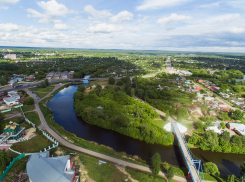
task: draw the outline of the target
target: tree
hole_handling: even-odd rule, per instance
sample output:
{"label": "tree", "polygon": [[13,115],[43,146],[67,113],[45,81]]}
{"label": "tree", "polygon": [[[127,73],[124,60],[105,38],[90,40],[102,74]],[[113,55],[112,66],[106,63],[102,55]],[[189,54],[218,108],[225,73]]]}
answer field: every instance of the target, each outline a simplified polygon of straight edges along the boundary
{"label": "tree", "polygon": [[46,82],[41,82],[40,87],[42,88],[46,88],[48,86],[44,83]]}
{"label": "tree", "polygon": [[4,122],[5,117],[0,111],[0,125],[3,121]]}
{"label": "tree", "polygon": [[240,167],[240,172],[241,176],[244,176],[245,174],[245,160],[242,165]]}
{"label": "tree", "polygon": [[120,86],[123,85],[123,81],[122,80],[118,80],[116,83],[116,85]]}
{"label": "tree", "polygon": [[45,78],[44,82],[46,85],[47,86],[51,85],[50,84],[47,78],[46,80]]}
{"label": "tree", "polygon": [[239,109],[237,109],[233,112],[232,113],[232,118],[234,118],[236,120],[241,120],[244,116],[243,112]]}
{"label": "tree", "polygon": [[86,91],[85,90],[85,86],[83,85],[79,85],[77,89],[77,91],[82,92]]}
{"label": "tree", "polygon": [[228,177],[227,182],[234,182],[235,178],[235,175],[228,175]]}
{"label": "tree", "polygon": [[160,170],[160,168],[161,158],[159,153],[155,153],[152,157],[151,160],[153,168],[153,173],[154,175],[158,175]]}
{"label": "tree", "polygon": [[6,153],[5,149],[4,148],[1,152],[0,150],[0,176],[5,169],[6,169],[7,165],[9,165],[10,161],[11,161],[11,157],[10,154]]}
{"label": "tree", "polygon": [[73,96],[73,99],[76,100],[82,100],[83,98],[83,93],[81,92],[75,92]]}
{"label": "tree", "polygon": [[109,77],[108,82],[111,86],[112,85],[115,83],[115,79],[113,77]]}
{"label": "tree", "polygon": [[34,99],[31,97],[28,98],[24,100],[23,99],[23,104],[26,105],[33,105],[34,103]]}
{"label": "tree", "polygon": [[4,94],[7,95],[8,93],[8,91],[6,90],[4,90]]}
{"label": "tree", "polygon": [[171,165],[167,172],[168,178],[168,179],[172,179],[174,175],[174,167]]}
{"label": "tree", "polygon": [[169,115],[169,111],[168,109],[165,113],[165,121],[168,121]]}
{"label": "tree", "polygon": [[219,175],[220,173],[216,164],[211,162],[207,162],[203,164],[204,168],[204,172],[212,175]]}

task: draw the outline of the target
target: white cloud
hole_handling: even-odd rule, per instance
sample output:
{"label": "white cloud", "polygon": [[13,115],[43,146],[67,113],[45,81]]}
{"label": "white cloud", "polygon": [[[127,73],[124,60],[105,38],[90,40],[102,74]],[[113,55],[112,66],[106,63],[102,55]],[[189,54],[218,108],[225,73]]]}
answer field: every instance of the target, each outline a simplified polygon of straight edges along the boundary
{"label": "white cloud", "polygon": [[0,9],[4,9],[5,10],[9,9],[9,7],[5,6],[0,6]]}
{"label": "white cloud", "polygon": [[220,2],[215,2],[210,4],[205,4],[198,6],[201,8],[218,8],[216,7],[220,6]]}
{"label": "white cloud", "polygon": [[39,7],[40,7],[44,10],[44,14],[42,14],[33,9],[27,9],[28,15],[28,17],[43,18],[37,22],[41,23],[46,23],[44,24],[53,23],[59,23],[62,21],[57,18],[58,17],[64,17],[69,14],[76,13],[76,12],[72,10],[68,10],[66,6],[62,4],[60,4],[55,0],[51,0],[46,2],[42,1],[37,3]]}
{"label": "white cloud", "polygon": [[134,15],[131,13],[125,10],[126,11],[123,11],[112,17],[111,16],[109,20],[114,23],[120,23],[126,21],[128,21],[132,19]]}
{"label": "white cloud", "polygon": [[18,0],[0,0],[0,4],[14,4],[20,1]]}
{"label": "white cloud", "polygon": [[168,17],[165,17],[157,20],[157,23],[163,26],[167,24],[173,23],[177,23],[181,21],[189,20],[193,17],[183,15],[179,15],[174,13],[172,14]]}
{"label": "white cloud", "polygon": [[5,32],[14,31],[18,31],[19,30],[19,26],[15,24],[9,23],[5,23],[7,24],[0,24],[0,31],[7,31]]}
{"label": "white cloud", "polygon": [[84,10],[86,14],[90,15],[90,17],[88,18],[93,19],[102,19],[108,17],[112,15],[109,11],[110,10],[104,10],[100,11],[93,8],[93,6],[89,5],[88,5],[84,7]]}
{"label": "white cloud", "polygon": [[104,23],[100,23],[102,24],[98,24],[94,26],[92,25],[91,24],[87,30],[87,32],[96,33],[108,33],[122,31],[123,29],[123,27],[121,26],[117,26],[110,24]]}
{"label": "white cloud", "polygon": [[136,8],[138,10],[154,9],[159,9],[163,7],[167,7],[176,5],[190,1],[191,0],[144,0],[144,1],[141,5]]}
{"label": "white cloud", "polygon": [[54,27],[54,29],[64,31],[68,30],[70,27],[69,25],[63,24],[55,24]]}
{"label": "white cloud", "polygon": [[44,14],[42,14],[33,9],[29,9],[31,8],[27,9],[28,14],[29,12],[28,17],[40,18],[43,18],[44,16]]}

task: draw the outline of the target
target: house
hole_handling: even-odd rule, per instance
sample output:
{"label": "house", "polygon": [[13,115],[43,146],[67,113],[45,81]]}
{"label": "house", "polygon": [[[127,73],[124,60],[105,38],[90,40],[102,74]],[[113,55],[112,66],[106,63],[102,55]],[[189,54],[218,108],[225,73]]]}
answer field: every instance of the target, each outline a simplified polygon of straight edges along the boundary
{"label": "house", "polygon": [[231,130],[233,130],[239,135],[245,135],[245,125],[240,123],[227,123],[227,127]]}
{"label": "house", "polygon": [[207,101],[214,101],[214,97],[204,97],[204,100]]}
{"label": "house", "polygon": [[228,107],[220,107],[220,111],[227,112],[231,111],[230,110],[230,108]]}
{"label": "house", "polygon": [[211,130],[212,130],[216,133],[221,134],[221,130],[219,130],[217,126],[211,126],[207,127],[206,131]]}
{"label": "house", "polygon": [[216,111],[209,111],[209,115],[213,117],[216,117],[218,115],[214,112]]}
{"label": "house", "polygon": [[55,73],[56,72],[52,71],[51,72],[47,74],[46,78],[48,79],[52,79]]}
{"label": "house", "polygon": [[26,166],[27,174],[31,182],[71,182],[75,181],[75,172],[76,171],[72,170],[73,165],[73,161],[72,163],[69,155],[54,157],[49,157],[49,151],[44,152],[36,153],[31,154],[29,158]]}
{"label": "house", "polygon": [[3,101],[9,106],[18,105],[19,103],[19,102],[16,98],[12,97],[6,97],[8,98],[3,98]]}
{"label": "house", "polygon": [[199,83],[203,83],[203,80],[201,79],[197,79],[198,84]]}
{"label": "house", "polygon": [[20,95],[15,91],[10,91],[9,93],[8,91],[8,96],[11,97],[15,98],[16,99],[20,99]]}
{"label": "house", "polygon": [[69,72],[66,71],[62,72],[61,77],[63,79],[67,79],[68,77],[68,73]]}

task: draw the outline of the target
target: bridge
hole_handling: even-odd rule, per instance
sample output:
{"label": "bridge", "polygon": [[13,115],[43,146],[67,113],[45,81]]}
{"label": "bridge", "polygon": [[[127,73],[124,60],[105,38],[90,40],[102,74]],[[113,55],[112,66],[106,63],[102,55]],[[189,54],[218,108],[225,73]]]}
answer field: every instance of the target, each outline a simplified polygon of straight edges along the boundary
{"label": "bridge", "polygon": [[200,182],[205,181],[202,167],[201,160],[196,157],[191,151],[187,145],[186,139],[185,138],[181,133],[178,128],[177,123],[173,118],[169,117],[169,121],[171,122],[172,126],[173,129],[180,146],[182,152],[190,174],[193,182]]}

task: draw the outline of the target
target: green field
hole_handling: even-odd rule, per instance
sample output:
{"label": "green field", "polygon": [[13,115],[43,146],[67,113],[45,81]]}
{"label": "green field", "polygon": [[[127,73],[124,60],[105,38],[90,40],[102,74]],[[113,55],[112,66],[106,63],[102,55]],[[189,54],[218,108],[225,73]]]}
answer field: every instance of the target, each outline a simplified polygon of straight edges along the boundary
{"label": "green field", "polygon": [[33,105],[24,105],[22,108],[23,112],[30,111],[35,109],[35,106]]}
{"label": "green field", "polygon": [[169,122],[167,122],[163,120],[152,120],[152,123],[155,125],[160,126],[158,127],[162,128]]}
{"label": "green field", "polygon": [[41,149],[43,151],[45,147],[47,150],[48,146],[52,146],[53,143],[44,136],[43,135],[36,132],[37,136],[27,141],[17,143],[13,144],[11,148],[18,151],[22,153],[24,152],[27,153],[40,152]]}
{"label": "green field", "polygon": [[41,88],[35,87],[33,88],[29,88],[30,91],[39,92],[50,92],[56,87],[54,86],[49,86],[45,88]]}
{"label": "green field", "polygon": [[154,174],[143,172],[138,170],[134,170],[127,167],[126,169],[126,173],[127,171],[131,176],[132,178],[141,182],[166,182],[166,180],[162,177],[152,175]]}
{"label": "green field", "polygon": [[40,124],[40,119],[38,114],[35,110],[34,112],[31,112],[25,113],[26,118],[30,120],[31,122],[35,124],[35,126],[39,126]]}
{"label": "green field", "polygon": [[40,99],[44,97],[48,94],[50,93],[48,92],[35,92],[36,94]]}

